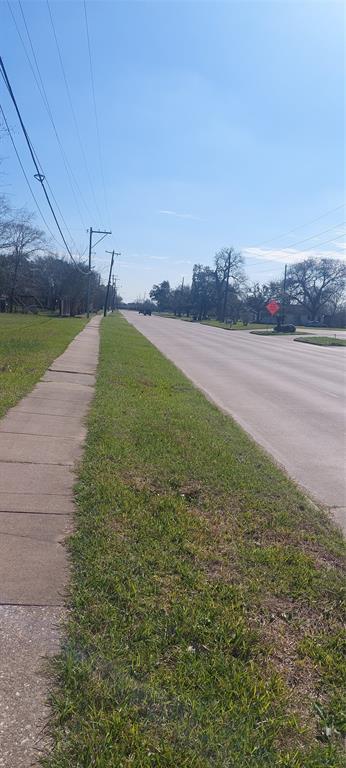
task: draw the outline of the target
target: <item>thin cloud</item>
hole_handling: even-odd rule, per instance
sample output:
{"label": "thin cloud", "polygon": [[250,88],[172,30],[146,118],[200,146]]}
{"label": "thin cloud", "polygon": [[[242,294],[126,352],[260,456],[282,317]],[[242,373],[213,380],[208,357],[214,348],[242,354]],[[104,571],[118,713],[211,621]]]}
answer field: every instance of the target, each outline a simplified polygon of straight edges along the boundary
{"label": "thin cloud", "polygon": [[126,268],[124,269],[135,270],[139,271],[141,270],[146,271],[150,271],[154,268],[152,266],[136,262],[126,262],[118,261],[116,266],[120,266]]}
{"label": "thin cloud", "polygon": [[331,244],[334,246],[335,250],[319,250],[315,248],[301,250],[288,248],[284,250],[272,249],[246,248],[242,249],[243,256],[260,261],[270,261],[278,263],[296,263],[309,258],[330,258],[338,259],[343,258],[343,254],[337,249],[342,248],[343,250],[344,246],[336,242]]}
{"label": "thin cloud", "polygon": [[168,257],[166,256],[149,256],[148,258],[152,259],[150,260],[164,261],[168,259]]}
{"label": "thin cloud", "polygon": [[159,210],[158,213],[162,215],[166,215],[184,219],[195,220],[201,221],[200,217],[194,215],[190,213],[181,213],[176,211],[170,210]]}

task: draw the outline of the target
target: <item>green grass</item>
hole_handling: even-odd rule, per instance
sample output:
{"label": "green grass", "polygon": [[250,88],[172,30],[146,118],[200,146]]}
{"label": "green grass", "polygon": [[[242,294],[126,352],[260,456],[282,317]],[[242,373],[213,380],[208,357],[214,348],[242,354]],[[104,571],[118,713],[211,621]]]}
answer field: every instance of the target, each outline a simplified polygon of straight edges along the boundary
{"label": "green grass", "polygon": [[268,768],[341,768],[344,764],[342,749],[341,665],[343,573],[342,567],[344,547],[341,535],[231,419],[222,414],[167,360],[120,316],[108,317],[102,324],[99,373],[77,493],[76,530],[69,543],[72,561],[71,607],[63,650],[54,664],[52,752],[43,762],[48,768]]}
{"label": "green grass", "polygon": [[[338,332],[346,330],[346,327],[341,325],[337,327],[324,326],[323,330],[330,332],[338,331]],[[314,327],[307,325],[306,326],[298,324],[299,329],[306,329],[306,331],[310,332],[315,331],[315,333],[318,329],[316,326]]]}
{"label": "green grass", "polygon": [[78,318],[52,318],[36,315],[0,314],[0,417],[30,391],[50,364],[66,347],[77,333],[84,327],[86,320]]}
{"label": "green grass", "polygon": [[297,341],[305,343],[312,344],[320,346],[337,347],[341,347],[346,346],[346,339],[326,336],[310,336],[302,339],[294,339]]}
{"label": "green grass", "polygon": [[[232,324],[225,322],[221,322],[217,320],[212,319],[210,320],[205,320],[201,321],[201,324],[215,326],[213,327],[223,328],[226,330],[244,330],[263,329],[264,324],[250,323],[244,325],[241,321]],[[270,324],[268,321],[268,327]]]}
{"label": "green grass", "polygon": [[255,330],[250,332],[255,335],[266,336],[276,337],[279,336],[290,336],[305,335],[305,331],[283,332],[276,332],[272,330],[260,331]]}
{"label": "green grass", "polygon": [[183,319],[190,320],[190,318],[184,318],[174,314],[175,313],[167,312],[159,312],[154,311],[152,315],[156,315],[162,317],[174,319]]}

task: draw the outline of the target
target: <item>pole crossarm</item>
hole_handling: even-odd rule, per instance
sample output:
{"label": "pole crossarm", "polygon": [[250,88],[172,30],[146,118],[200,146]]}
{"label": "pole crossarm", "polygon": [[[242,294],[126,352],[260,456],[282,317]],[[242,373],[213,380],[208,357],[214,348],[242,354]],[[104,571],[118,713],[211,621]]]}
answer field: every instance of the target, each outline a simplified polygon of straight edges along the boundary
{"label": "pole crossarm", "polygon": [[[89,261],[88,259],[89,266],[88,279],[87,302],[87,317],[89,320],[90,314],[90,304],[91,282],[91,260],[92,248],[96,246],[102,239],[108,235],[112,235],[112,231],[95,230],[90,226],[89,235]],[[97,242],[93,244],[92,239],[94,234],[101,234],[102,236]]]}
{"label": "pole crossarm", "polygon": [[[103,232],[102,235],[104,235],[95,242],[97,243],[93,243],[93,247],[96,247],[107,235],[111,235],[113,233],[109,231],[105,232]],[[101,233],[100,231],[94,230],[93,229],[93,234],[101,234]]]}

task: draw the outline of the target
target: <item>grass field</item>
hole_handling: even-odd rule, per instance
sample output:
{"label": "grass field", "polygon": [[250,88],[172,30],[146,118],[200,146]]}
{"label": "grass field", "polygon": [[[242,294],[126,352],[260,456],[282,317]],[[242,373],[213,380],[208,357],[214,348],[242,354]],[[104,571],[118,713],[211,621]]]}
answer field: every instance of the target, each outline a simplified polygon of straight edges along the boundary
{"label": "grass field", "polygon": [[298,341],[305,343],[312,344],[320,346],[335,347],[341,347],[346,346],[346,339],[327,336],[310,336],[303,339],[294,339]]}
{"label": "grass field", "polygon": [[52,318],[36,315],[0,314],[0,417],[11,407],[15,405],[26,393],[30,391],[52,361],[62,352],[77,333],[84,327],[86,320],[77,318]]}
{"label": "grass field", "polygon": [[316,509],[233,421],[217,410],[190,382],[120,315],[103,320],[99,374],[77,492],[76,530],[69,544],[72,561],[71,607],[63,650],[54,667],[52,752],[43,763],[50,768],[340,768],[344,765],[341,737],[345,727],[342,698],[345,678],[342,598],[344,585],[342,537],[320,510]]}

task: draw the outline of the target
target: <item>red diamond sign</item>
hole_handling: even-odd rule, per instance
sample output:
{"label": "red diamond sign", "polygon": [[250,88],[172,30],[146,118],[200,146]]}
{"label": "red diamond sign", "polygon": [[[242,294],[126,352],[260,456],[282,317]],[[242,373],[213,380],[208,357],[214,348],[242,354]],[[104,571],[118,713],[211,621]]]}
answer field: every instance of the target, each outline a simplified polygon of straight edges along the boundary
{"label": "red diamond sign", "polygon": [[280,309],[281,306],[279,302],[278,303],[275,299],[271,299],[267,305],[266,306],[266,307],[268,311],[272,316],[276,314]]}

